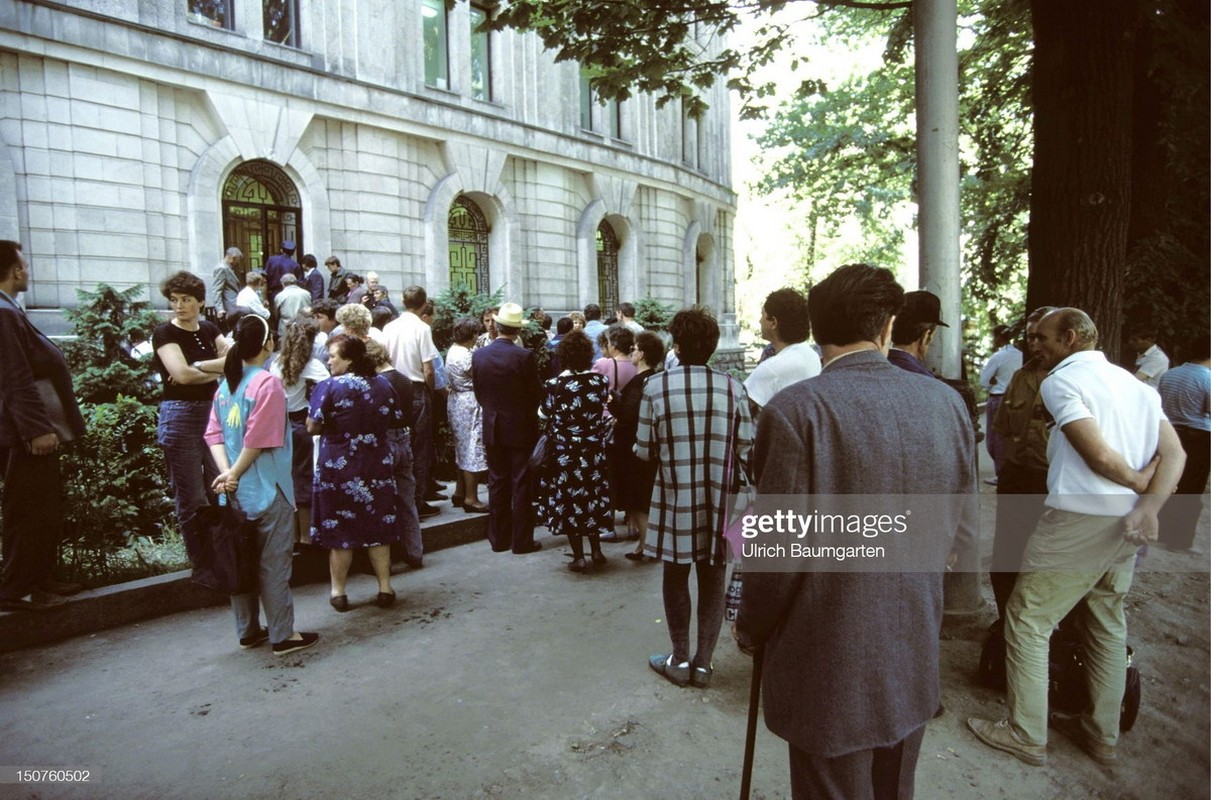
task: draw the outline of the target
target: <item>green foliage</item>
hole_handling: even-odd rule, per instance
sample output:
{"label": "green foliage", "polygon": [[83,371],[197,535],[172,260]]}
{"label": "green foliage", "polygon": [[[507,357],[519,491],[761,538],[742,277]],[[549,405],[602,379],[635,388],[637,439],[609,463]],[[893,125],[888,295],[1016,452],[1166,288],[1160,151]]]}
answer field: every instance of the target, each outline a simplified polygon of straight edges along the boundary
{"label": "green foliage", "polygon": [[156,441],[157,410],[130,397],[119,396],[114,403],[83,404],[81,409],[86,423],[86,434],[67,449],[61,459],[64,494],[64,540],[78,565],[92,564],[88,571],[104,573],[111,554],[117,549],[128,546],[137,539],[158,540],[172,512],[165,464]]}
{"label": "green foliage", "polygon": [[472,292],[464,286],[447,289],[434,298],[434,317],[431,330],[435,346],[444,353],[452,343],[452,330],[454,322],[463,317],[471,317],[479,321],[486,309],[499,307],[503,302],[503,287],[489,294]]}
{"label": "green foliage", "polygon": [[146,301],[137,300],[143,287],[133,287],[121,291],[100,283],[93,292],[77,288],[80,305],[66,311],[67,318],[74,323],[77,338],[64,346],[64,352],[73,375],[77,397],[84,403],[111,403],[123,394],[150,403],[158,392],[150,361],[133,358],[126,349],[130,343],[149,339],[156,326],[162,321]]}
{"label": "green foliage", "polygon": [[646,296],[635,303],[636,311],[634,320],[646,330],[657,331],[665,331],[675,312],[674,306],[662,302],[650,296]]}

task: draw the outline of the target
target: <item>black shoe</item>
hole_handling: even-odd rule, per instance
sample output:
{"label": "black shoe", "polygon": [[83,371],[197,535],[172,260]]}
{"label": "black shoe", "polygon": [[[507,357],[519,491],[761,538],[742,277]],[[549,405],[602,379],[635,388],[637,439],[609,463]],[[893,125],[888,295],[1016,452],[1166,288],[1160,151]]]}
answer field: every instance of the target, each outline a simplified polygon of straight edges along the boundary
{"label": "black shoe", "polygon": [[405,558],[404,562],[409,568],[414,569],[419,569],[423,568],[423,559],[418,558],[414,559],[409,558]]}
{"label": "black shoe", "polygon": [[464,512],[470,514],[484,514],[489,513],[489,507],[485,504],[479,503],[481,504],[464,503],[463,508]]}
{"label": "black shoe", "polygon": [[418,518],[423,519],[430,518],[441,513],[441,510],[433,506],[426,502],[422,502],[417,508]]}
{"label": "black shoe", "polygon": [[243,637],[239,640],[240,648],[245,649],[254,648],[269,640],[269,632],[264,628],[259,628],[250,636]]}
{"label": "black shoe", "polygon": [[337,611],[343,613],[348,611],[349,607],[347,595],[341,594],[342,595],[330,596],[330,605]]}
{"label": "black shoe", "polygon": [[375,602],[378,607],[383,608],[389,608],[395,603],[396,595],[394,591],[388,593],[382,592],[377,593]]}
{"label": "black shoe", "polygon": [[319,639],[319,634],[310,632],[299,633],[300,639],[289,639],[272,645],[272,650],[274,655],[281,656],[311,647],[316,644]]}
{"label": "black shoe", "polygon": [[439,492],[434,491],[426,494],[425,501],[429,501],[438,502],[448,499],[446,495]]}
{"label": "black shoe", "polygon": [[585,573],[587,570],[587,564],[583,558],[576,558],[568,564],[568,570],[578,573]]}
{"label": "black shoe", "polygon": [[69,601],[65,598],[56,594],[41,592],[35,592],[24,597],[0,599],[0,611],[22,611],[43,612],[62,607]]}
{"label": "black shoe", "polygon": [[514,554],[527,554],[539,551],[542,549],[541,543],[535,542],[522,549],[514,550]]}

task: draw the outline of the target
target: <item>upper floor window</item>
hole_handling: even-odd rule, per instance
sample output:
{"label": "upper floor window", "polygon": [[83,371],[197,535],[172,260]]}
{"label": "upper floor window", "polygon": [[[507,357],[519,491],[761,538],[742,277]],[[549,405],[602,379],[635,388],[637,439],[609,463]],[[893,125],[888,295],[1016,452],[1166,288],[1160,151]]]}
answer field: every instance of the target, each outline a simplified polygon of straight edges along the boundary
{"label": "upper floor window", "polygon": [[265,40],[293,47],[299,47],[298,16],[298,9],[297,0],[263,0],[262,4],[263,16],[263,35]]}
{"label": "upper floor window", "polygon": [[232,5],[233,0],[188,0],[188,11],[194,21],[215,27],[234,30],[234,21]]}
{"label": "upper floor window", "polygon": [[597,93],[592,87],[592,70],[582,67],[580,73],[580,125],[582,129],[604,134],[614,139],[623,139],[623,113],[619,102],[616,98],[601,101]]}
{"label": "upper floor window", "polygon": [[426,85],[444,89],[449,89],[447,12],[444,0],[422,0],[423,36],[423,47]]}
{"label": "upper floor window", "polygon": [[470,78],[472,97],[478,100],[488,101],[492,100],[491,57],[491,31],[479,29],[490,18],[491,13],[486,7],[471,5],[470,12],[471,38],[470,42],[471,70]]}

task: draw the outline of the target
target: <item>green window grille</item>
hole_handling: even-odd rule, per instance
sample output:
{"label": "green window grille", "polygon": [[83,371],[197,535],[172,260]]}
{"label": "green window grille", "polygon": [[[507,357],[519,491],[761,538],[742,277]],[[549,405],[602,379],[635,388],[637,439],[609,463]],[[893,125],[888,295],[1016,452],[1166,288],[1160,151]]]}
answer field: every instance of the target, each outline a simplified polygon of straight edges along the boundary
{"label": "green window grille", "polygon": [[596,235],[597,270],[599,305],[608,317],[618,305],[619,240],[611,225],[604,220],[599,224]]}
{"label": "green window grille", "polygon": [[489,292],[489,239],[490,229],[485,216],[476,204],[467,198],[459,196],[454,202],[449,213],[448,226],[450,262],[449,271],[451,288],[464,287],[474,293]]}

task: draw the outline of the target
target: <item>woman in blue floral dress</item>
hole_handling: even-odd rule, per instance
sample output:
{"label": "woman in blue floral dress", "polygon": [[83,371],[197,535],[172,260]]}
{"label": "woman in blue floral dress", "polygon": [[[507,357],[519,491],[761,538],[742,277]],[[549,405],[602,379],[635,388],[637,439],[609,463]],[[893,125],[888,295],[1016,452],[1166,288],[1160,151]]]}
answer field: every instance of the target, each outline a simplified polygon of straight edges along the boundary
{"label": "woman in blue floral dress", "polygon": [[339,335],[328,341],[329,366],[334,376],[318,384],[313,391],[307,425],[309,433],[320,435],[318,462],[312,497],[311,543],[330,549],[331,605],[341,613],[349,608],[345,587],[354,548],[366,547],[378,582],[377,605],[388,608],[396,598],[390,584],[390,544],[399,540],[396,501],[396,487],[388,435],[389,423],[400,415],[394,392],[387,380],[376,374],[363,342],[355,337]]}
{"label": "woman in blue floral dress", "polygon": [[600,534],[612,528],[605,447],[606,421],[603,411],[608,398],[609,382],[606,376],[590,372],[594,346],[585,334],[575,330],[562,338],[556,353],[565,371],[545,383],[546,392],[539,414],[547,420],[548,452],[541,485],[541,513],[544,523],[553,535],[567,535],[574,555],[569,570],[583,573],[586,569],[582,536],[588,535],[593,565],[603,565],[606,560],[600,548]]}

